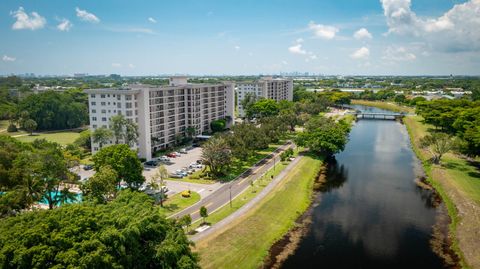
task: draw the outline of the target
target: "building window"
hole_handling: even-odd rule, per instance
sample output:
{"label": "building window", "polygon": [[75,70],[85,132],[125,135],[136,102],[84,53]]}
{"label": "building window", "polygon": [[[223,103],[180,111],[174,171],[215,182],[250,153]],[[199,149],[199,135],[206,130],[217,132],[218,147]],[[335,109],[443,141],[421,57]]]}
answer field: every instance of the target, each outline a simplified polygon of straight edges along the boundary
{"label": "building window", "polygon": [[90,94],[91,98],[95,98],[95,94],[91,94],[91,96]]}
{"label": "building window", "polygon": [[92,129],[96,129],[97,127],[97,125],[95,124],[91,126],[94,128]]}
{"label": "building window", "polygon": [[101,105],[104,106],[107,104],[105,102],[101,102]]}
{"label": "building window", "polygon": [[96,121],[98,119],[96,117],[92,117],[92,121]]}
{"label": "building window", "polygon": [[132,100],[132,96],[130,95],[125,95],[125,100]]}
{"label": "building window", "polygon": [[128,109],[132,108],[132,103],[126,103],[126,108]]}
{"label": "building window", "polygon": [[105,98],[105,94],[101,94],[100,98],[101,96],[101,98]]}
{"label": "building window", "polygon": [[96,102],[91,102],[91,105],[94,106],[96,105]]}
{"label": "building window", "polygon": [[103,109],[102,108],[101,113],[106,113],[106,111],[107,110]]}
{"label": "building window", "polygon": [[102,117],[102,121],[105,122],[107,121],[107,118],[106,117]]}
{"label": "building window", "polygon": [[91,111],[92,113],[96,113],[96,109],[92,109]]}
{"label": "building window", "polygon": [[127,112],[126,110],[126,116],[129,117],[133,115],[132,111],[128,110]]}

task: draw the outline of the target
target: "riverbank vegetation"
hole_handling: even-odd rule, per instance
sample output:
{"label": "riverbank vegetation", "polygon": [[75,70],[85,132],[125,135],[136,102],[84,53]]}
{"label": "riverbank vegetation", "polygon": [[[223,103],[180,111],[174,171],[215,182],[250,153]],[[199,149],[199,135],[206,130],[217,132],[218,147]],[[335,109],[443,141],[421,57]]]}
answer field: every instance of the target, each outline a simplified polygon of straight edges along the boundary
{"label": "riverbank vegetation", "polygon": [[[473,115],[467,112],[477,106],[453,109],[458,114],[452,117],[452,111],[446,108],[457,107],[453,105],[447,105],[450,101],[442,101],[426,102],[420,105],[420,113],[430,118],[428,122],[438,121],[435,126],[426,122],[422,116],[408,116],[403,119],[409,133],[412,142],[412,146],[417,156],[421,160],[429,182],[438,192],[442,197],[451,218],[449,230],[449,236],[452,242],[452,248],[461,259],[461,266],[467,268],[480,268],[480,242],[472,235],[480,234],[480,192],[480,175],[478,158],[470,157],[453,153],[447,153],[438,165],[431,162],[432,155],[421,146],[422,139],[431,133],[442,132],[441,121],[451,121],[451,128],[455,128],[452,124],[456,121],[458,126],[461,118],[464,126],[471,128],[476,124],[465,123],[464,119],[470,119],[470,123],[476,122],[475,117],[462,117],[458,115],[464,114]],[[383,108],[387,108],[383,102],[360,102],[356,100],[351,103],[367,105]],[[460,137],[463,135],[450,131],[449,134],[456,134]],[[388,107],[395,106],[395,104],[388,104]],[[443,132],[447,129],[445,125]]]}
{"label": "riverbank vegetation", "polygon": [[246,214],[241,216],[223,229],[197,243],[196,250],[201,255],[200,265],[204,268],[256,268],[260,267],[271,245],[285,234],[294,224],[299,215],[308,208],[313,190],[312,186],[320,168],[322,161],[319,157],[306,156],[301,159],[295,169],[290,170],[284,179],[260,202]]}

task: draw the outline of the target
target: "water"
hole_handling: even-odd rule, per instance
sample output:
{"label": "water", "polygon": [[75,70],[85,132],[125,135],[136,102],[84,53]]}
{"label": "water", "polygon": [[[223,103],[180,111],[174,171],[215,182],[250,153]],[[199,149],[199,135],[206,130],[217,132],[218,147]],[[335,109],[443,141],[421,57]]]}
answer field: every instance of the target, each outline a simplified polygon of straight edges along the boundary
{"label": "water", "polygon": [[[410,147],[409,137],[405,127],[397,121],[369,120],[359,120],[352,129],[349,142],[343,152],[336,155],[336,163],[331,165],[327,177],[331,183],[316,198],[312,212],[312,223],[295,253],[284,262],[281,268],[443,268],[442,261],[431,249],[429,242],[435,222],[436,210],[431,204],[429,191],[420,189],[414,182],[418,168],[418,162]],[[372,112],[384,112],[384,110],[361,107]]]}
{"label": "water", "polygon": [[[75,196],[75,200],[68,199],[66,202],[68,204],[81,202],[82,200],[82,194],[78,193],[76,193]],[[49,204],[46,198],[44,197],[39,203],[44,205],[48,205]],[[55,198],[60,195],[60,192],[50,192],[50,196],[51,194],[53,198]],[[56,206],[59,206],[60,204],[61,203],[57,203]]]}

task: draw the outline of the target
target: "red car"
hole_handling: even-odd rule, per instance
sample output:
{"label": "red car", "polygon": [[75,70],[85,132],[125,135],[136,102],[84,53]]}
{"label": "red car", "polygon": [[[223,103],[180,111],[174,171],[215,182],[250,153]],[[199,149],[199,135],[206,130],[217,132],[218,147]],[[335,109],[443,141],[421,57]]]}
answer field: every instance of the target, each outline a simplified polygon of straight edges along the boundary
{"label": "red car", "polygon": [[169,153],[165,156],[172,158],[176,158],[176,154],[174,153]]}

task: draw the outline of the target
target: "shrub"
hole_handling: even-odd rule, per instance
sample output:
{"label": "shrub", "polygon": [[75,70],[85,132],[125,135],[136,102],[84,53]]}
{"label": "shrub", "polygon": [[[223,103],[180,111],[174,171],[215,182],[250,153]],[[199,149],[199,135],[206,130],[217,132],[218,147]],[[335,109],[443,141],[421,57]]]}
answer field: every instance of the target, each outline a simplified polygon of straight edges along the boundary
{"label": "shrub", "polygon": [[182,191],[181,195],[183,196],[181,197],[188,198],[191,196],[191,191],[189,190],[184,190],[186,191]]}

